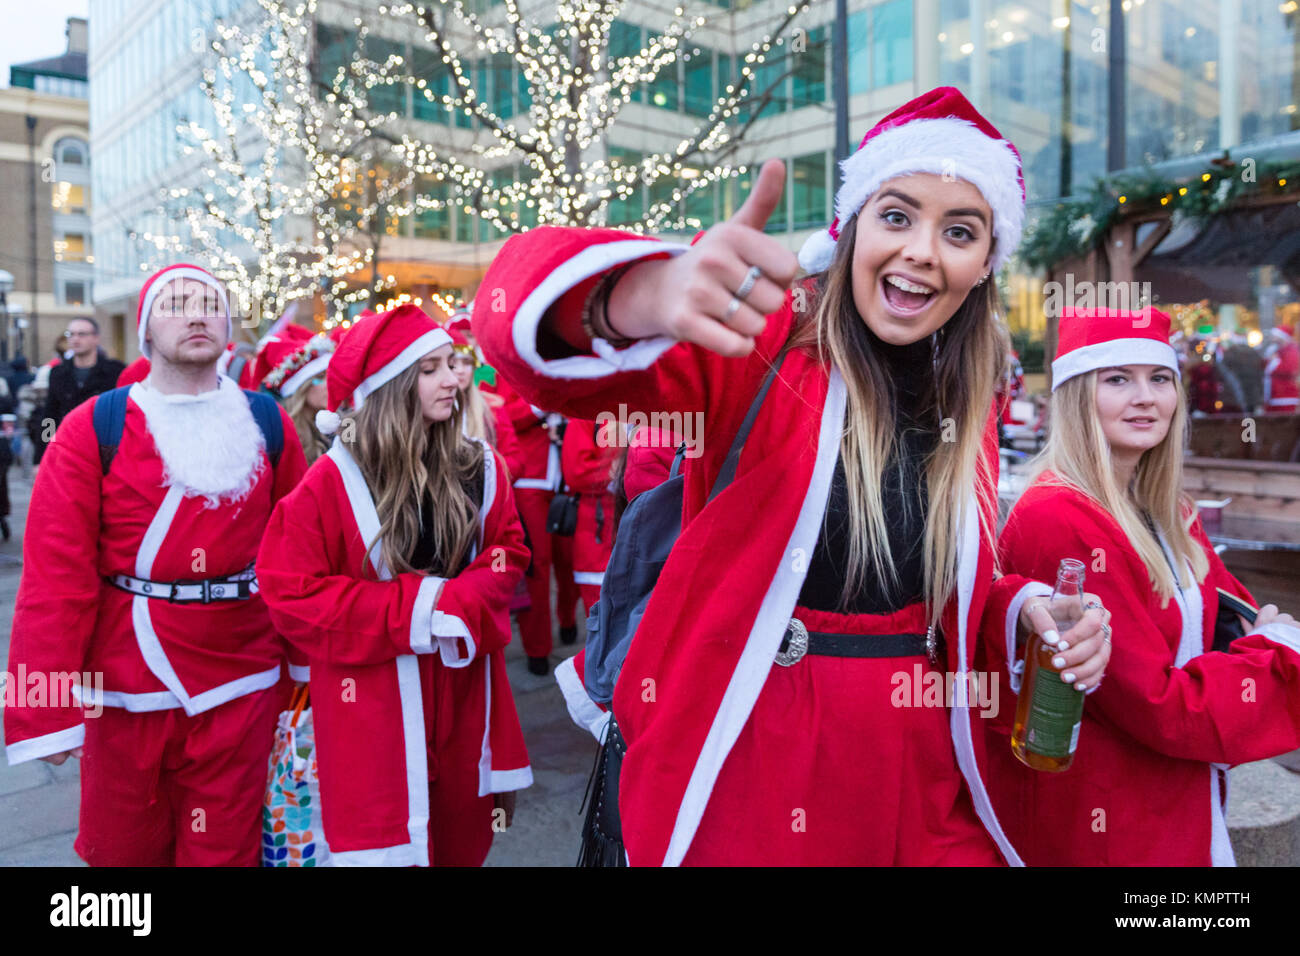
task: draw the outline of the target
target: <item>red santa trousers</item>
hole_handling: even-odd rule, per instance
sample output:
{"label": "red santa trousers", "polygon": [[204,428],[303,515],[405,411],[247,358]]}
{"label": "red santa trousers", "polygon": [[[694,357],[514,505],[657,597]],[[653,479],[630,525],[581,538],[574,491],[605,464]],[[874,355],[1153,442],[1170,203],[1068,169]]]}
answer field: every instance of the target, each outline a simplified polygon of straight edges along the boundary
{"label": "red santa trousers", "polygon": [[[683,865],[1004,865],[1001,857],[973,809],[952,745],[947,705],[912,706],[915,674],[936,672],[925,656],[866,658],[809,655],[787,667],[774,664],[745,726],[723,765]],[[925,632],[924,605],[914,604],[891,615],[839,614],[796,607],[794,614],[811,631],[865,635]]]}
{"label": "red santa trousers", "polygon": [[90,866],[258,866],[261,852],[261,811],[277,717],[283,702],[282,689],[274,687],[254,692],[191,717],[179,708],[135,713],[109,706],[97,718],[87,718],[81,773],[80,826],[74,849]]}
{"label": "red santa trousers", "polygon": [[576,627],[577,587],[573,579],[573,561],[572,538],[551,535],[547,530],[547,519],[553,492],[540,489],[516,488],[514,493],[517,508],[528,535],[532,556],[532,572],[526,579],[531,607],[518,613],[519,628],[526,656],[543,658],[551,652],[553,640],[551,609],[551,569],[554,564],[557,586],[557,616],[562,627]]}

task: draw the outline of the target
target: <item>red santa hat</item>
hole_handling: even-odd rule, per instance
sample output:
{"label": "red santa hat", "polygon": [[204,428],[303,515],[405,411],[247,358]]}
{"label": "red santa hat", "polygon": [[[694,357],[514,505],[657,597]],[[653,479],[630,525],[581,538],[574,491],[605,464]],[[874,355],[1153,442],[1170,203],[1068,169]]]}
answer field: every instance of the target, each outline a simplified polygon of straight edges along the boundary
{"label": "red santa hat", "polygon": [[1278,325],[1270,329],[1270,334],[1281,343],[1285,344],[1294,341],[1295,335],[1293,327],[1285,325]]}
{"label": "red santa hat", "polygon": [[841,224],[857,213],[886,180],[910,174],[929,173],[962,179],[977,187],[993,212],[993,232],[997,241],[991,263],[994,273],[1005,263],[1020,242],[1025,217],[1025,192],[1019,152],[954,87],[940,87],[921,95],[885,117],[867,133],[856,152],[839,163],[844,177],[835,198],[835,217],[828,229],[816,232],[805,242],[798,255],[800,265],[811,275],[825,271],[831,263]]}
{"label": "red santa hat", "polygon": [[287,399],[305,384],[326,371],[335,348],[335,343],[326,335],[315,335],[301,326],[290,324],[265,341],[257,356],[255,379],[272,392]]}
{"label": "red santa hat", "polygon": [[1053,392],[1069,379],[1098,369],[1133,364],[1147,364],[1168,367],[1180,378],[1180,369],[1176,351],[1169,343],[1171,322],[1169,316],[1157,309],[1148,307],[1140,310],[1064,309],[1060,319],[1057,354],[1052,364]]}
{"label": "red santa hat", "polygon": [[151,348],[146,341],[147,319],[158,296],[169,282],[177,278],[197,281],[213,289],[217,292],[227,324],[227,341],[233,340],[233,329],[229,304],[224,287],[212,274],[196,265],[182,263],[165,267],[148,278],[140,293],[137,316],[138,343],[141,354],[151,359]]}
{"label": "red santa hat", "polygon": [[449,330],[455,330],[466,331],[471,329],[472,308],[463,304],[450,314],[448,319],[447,326]]}
{"label": "red santa hat", "polygon": [[429,352],[452,343],[451,335],[417,306],[405,304],[385,313],[373,314],[360,319],[351,327],[329,364],[327,380],[328,399],[327,410],[317,411],[316,426],[325,435],[335,434],[340,424],[339,408],[347,403],[353,411],[361,408],[366,397],[416,363]]}
{"label": "red santa hat", "polygon": [[447,330],[452,342],[454,351],[473,359],[476,366],[480,363],[474,346],[469,340],[461,329],[448,325]]}

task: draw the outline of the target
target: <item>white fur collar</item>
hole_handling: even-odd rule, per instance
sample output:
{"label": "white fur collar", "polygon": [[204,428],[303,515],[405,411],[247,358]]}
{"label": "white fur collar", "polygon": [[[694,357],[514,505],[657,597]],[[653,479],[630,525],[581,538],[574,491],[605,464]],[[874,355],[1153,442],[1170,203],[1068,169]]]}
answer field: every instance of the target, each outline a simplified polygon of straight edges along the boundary
{"label": "white fur collar", "polygon": [[143,381],[132,385],[129,395],[144,413],[158,453],[163,460],[165,485],[181,485],[188,497],[201,496],[207,498],[206,507],[213,508],[243,499],[257,483],[263,460],[264,439],[253,417],[246,397],[233,380],[219,375],[217,388],[197,395],[160,393]]}

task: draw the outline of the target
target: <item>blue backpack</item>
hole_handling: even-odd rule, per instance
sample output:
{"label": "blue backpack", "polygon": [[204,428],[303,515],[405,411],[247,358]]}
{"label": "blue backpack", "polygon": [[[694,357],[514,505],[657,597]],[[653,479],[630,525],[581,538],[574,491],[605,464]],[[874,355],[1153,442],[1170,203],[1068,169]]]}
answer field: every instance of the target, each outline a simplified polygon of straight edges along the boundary
{"label": "blue backpack", "polygon": [[[604,576],[599,599],[588,615],[585,649],[584,686],[591,698],[604,706],[611,706],[616,679],[659,577],[681,530],[684,477],[680,473],[685,447],[678,447],[667,481],[634,497],[622,516]],[[735,477],[741,451],[766,394],[786,356],[783,352],[769,371],[737,433],[707,501],[711,502]]]}
{"label": "blue backpack", "polygon": [[[106,476],[119,446],[124,426],[127,396],[131,386],[127,385],[97,395],[93,409],[93,423],[99,445],[102,473]],[[273,468],[277,466],[283,448],[284,438],[281,418],[278,405],[270,395],[243,390],[255,420],[264,437],[267,453]]]}

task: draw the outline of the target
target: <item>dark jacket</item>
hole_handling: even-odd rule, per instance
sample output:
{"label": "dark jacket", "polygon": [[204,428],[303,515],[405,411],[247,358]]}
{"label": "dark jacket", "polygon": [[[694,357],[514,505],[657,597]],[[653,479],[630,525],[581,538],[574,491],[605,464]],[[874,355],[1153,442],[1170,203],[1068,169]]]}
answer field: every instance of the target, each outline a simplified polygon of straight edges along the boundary
{"label": "dark jacket", "polygon": [[109,357],[100,348],[96,364],[91,367],[89,376],[83,387],[78,388],[74,372],[73,359],[64,360],[52,368],[50,373],[48,397],[42,417],[53,419],[57,427],[67,413],[87,399],[116,387],[117,379],[125,367],[123,363]]}

